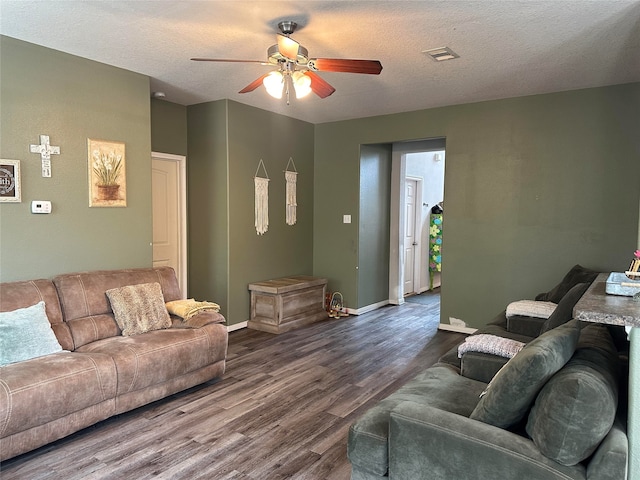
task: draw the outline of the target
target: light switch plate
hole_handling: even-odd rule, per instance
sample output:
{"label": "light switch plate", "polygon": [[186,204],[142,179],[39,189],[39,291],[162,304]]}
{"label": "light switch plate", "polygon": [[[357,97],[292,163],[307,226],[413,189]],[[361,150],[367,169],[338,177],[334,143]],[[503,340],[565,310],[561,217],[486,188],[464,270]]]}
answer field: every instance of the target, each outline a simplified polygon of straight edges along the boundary
{"label": "light switch plate", "polygon": [[43,214],[47,214],[51,213],[52,209],[51,202],[49,201],[40,201],[34,200],[31,204],[31,211],[32,213]]}
{"label": "light switch plate", "polygon": [[346,224],[350,224],[351,222],[351,215],[343,215],[343,223]]}

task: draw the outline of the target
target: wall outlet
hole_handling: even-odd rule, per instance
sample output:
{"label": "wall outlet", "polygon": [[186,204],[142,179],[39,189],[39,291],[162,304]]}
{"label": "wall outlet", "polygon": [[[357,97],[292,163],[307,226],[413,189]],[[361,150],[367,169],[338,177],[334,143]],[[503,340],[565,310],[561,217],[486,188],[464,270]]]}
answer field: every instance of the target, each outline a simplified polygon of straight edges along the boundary
{"label": "wall outlet", "polygon": [[462,327],[466,327],[466,322],[463,321],[459,319],[453,317],[449,317],[449,321],[452,326]]}

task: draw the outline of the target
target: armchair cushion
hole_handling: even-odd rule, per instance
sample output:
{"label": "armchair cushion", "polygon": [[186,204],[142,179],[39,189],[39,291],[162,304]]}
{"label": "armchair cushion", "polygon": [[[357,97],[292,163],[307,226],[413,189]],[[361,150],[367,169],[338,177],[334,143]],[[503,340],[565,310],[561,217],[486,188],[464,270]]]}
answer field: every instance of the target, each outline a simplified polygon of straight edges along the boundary
{"label": "armchair cushion", "polygon": [[483,393],[479,402],[469,417],[501,428],[508,428],[523,419],[543,385],[559,370],[564,366],[574,353],[580,332],[580,327],[576,319],[538,337],[530,342],[497,373]]}

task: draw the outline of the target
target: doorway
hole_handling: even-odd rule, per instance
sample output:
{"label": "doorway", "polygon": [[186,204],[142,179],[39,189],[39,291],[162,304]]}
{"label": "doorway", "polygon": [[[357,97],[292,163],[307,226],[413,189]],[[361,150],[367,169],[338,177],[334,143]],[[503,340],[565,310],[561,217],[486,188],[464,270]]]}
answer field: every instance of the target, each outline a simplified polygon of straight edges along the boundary
{"label": "doorway", "polygon": [[[391,230],[389,282],[389,303],[398,305],[403,304],[407,295],[416,295],[440,287],[440,271],[433,275],[430,269],[430,235],[431,211],[436,205],[443,206],[444,200],[444,180],[445,138],[431,140],[404,142],[393,144],[392,163],[391,207]],[[412,229],[415,233],[413,240],[409,240]],[[407,248],[409,241],[414,244],[412,249]],[[442,249],[442,237],[438,240]],[[409,191],[416,189],[415,195]],[[417,192],[419,184],[421,192]]]}
{"label": "doorway", "polygon": [[187,297],[187,238],[186,215],[186,157],[177,155],[152,152],[152,194],[153,240],[152,246],[154,267],[167,266],[174,268],[183,297]]}

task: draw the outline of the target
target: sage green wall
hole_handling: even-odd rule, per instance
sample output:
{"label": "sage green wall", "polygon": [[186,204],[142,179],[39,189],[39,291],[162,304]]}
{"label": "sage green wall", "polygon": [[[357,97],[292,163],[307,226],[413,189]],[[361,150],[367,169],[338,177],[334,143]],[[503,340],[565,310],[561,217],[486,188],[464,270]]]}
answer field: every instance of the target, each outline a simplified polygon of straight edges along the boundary
{"label": "sage green wall", "polygon": [[162,100],[155,99],[151,99],[151,139],[152,151],[162,153],[166,153],[187,156],[187,107],[185,106]]}
{"label": "sage green wall", "polygon": [[[377,259],[389,258],[390,209],[392,150],[392,145],[388,144],[381,145],[362,145],[360,158],[359,211],[352,218],[353,223],[357,218],[358,234],[358,275],[357,279],[359,305],[373,305],[388,296],[389,262],[382,262]],[[345,297],[347,307],[351,306],[349,298]]]}
{"label": "sage green wall", "polygon": [[[314,173],[313,168],[313,125],[308,123],[230,101],[221,101],[188,107],[188,138],[190,241],[190,295],[219,302],[230,325],[248,321],[250,314],[250,297],[248,283],[297,274],[312,274]],[[254,179],[260,158],[264,162],[269,178],[269,230],[263,235],[257,235],[254,223]],[[285,171],[289,157],[293,158],[298,175],[297,188],[297,224],[288,227],[285,221]],[[261,168],[258,176],[265,176]]]}
{"label": "sage green wall", "polygon": [[[455,106],[317,125],[315,139],[314,274],[327,277],[357,307],[365,306],[359,296],[355,262],[359,244],[356,230],[340,229],[341,215],[346,209],[358,214],[359,145],[446,136],[447,164],[445,183],[446,220],[443,233],[442,318],[458,317],[474,328],[483,325],[514,299],[528,298],[553,286],[576,263],[605,271],[624,268],[638,240],[640,192],[636,180],[640,175],[640,83]],[[372,258],[367,261],[386,263],[387,258]],[[382,220],[378,227],[382,230],[387,227]]]}
{"label": "sage green wall", "polygon": [[[1,36],[0,41],[0,158],[21,160],[22,182],[22,203],[0,203],[0,280],[5,281],[49,277],[61,273],[84,270],[150,266],[152,259],[152,234],[151,205],[149,83],[148,77],[7,37]],[[126,149],[127,208],[89,208],[87,150],[87,138],[124,142]],[[52,178],[42,178],[40,155],[29,153],[29,145],[39,143],[40,134],[50,135],[51,145],[60,146],[61,154],[52,156]],[[52,202],[52,213],[47,215],[30,214],[31,200],[48,200]]]}
{"label": "sage green wall", "polygon": [[229,263],[229,237],[228,232],[229,204],[227,118],[228,101],[220,101],[200,104],[188,107],[188,157],[187,161],[188,181],[188,246],[188,297],[217,302],[221,307],[221,313],[227,317],[229,301],[228,281]]}

